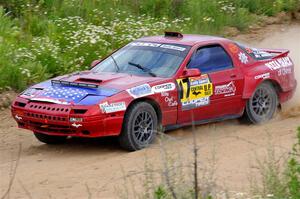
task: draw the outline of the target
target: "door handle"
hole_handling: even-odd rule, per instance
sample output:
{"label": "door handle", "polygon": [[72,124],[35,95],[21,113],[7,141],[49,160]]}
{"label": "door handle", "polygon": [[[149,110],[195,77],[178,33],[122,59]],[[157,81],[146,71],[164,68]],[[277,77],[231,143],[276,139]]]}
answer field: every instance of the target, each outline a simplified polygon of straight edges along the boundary
{"label": "door handle", "polygon": [[236,78],[238,76],[236,74],[232,74],[231,73],[230,78]]}

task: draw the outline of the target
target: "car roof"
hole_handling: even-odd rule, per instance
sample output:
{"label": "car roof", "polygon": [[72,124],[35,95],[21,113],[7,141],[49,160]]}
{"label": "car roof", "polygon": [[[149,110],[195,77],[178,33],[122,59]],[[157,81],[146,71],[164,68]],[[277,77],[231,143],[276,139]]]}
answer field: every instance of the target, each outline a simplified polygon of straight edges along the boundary
{"label": "car roof", "polygon": [[199,43],[206,42],[217,42],[228,41],[230,40],[220,37],[204,35],[186,34],[182,34],[182,37],[171,37],[167,36],[167,37],[163,35],[157,36],[144,37],[136,40],[137,41],[157,42],[161,43],[176,44],[187,45],[192,46]]}

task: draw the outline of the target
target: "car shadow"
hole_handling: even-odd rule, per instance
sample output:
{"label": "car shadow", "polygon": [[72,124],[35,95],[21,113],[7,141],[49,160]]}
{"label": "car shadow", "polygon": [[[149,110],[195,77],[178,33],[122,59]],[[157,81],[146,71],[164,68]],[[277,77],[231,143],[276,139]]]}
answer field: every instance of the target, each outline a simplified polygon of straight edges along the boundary
{"label": "car shadow", "polygon": [[36,140],[32,142],[38,142],[31,145],[26,149],[23,150],[26,155],[33,155],[41,153],[46,154],[54,154],[58,155],[61,154],[84,155],[88,154],[91,155],[97,155],[111,153],[116,153],[121,154],[129,152],[120,147],[118,142],[117,137],[112,137],[90,138],[85,138],[74,137],[67,139],[66,143],[62,144],[50,145],[39,142]]}
{"label": "car shadow", "polygon": [[[99,155],[112,154],[119,155],[133,153],[121,148],[118,141],[118,137],[84,138],[74,137],[67,139],[65,144],[50,145],[44,144],[40,142],[33,138],[32,143],[28,148],[23,150],[27,155],[32,155],[40,153],[45,154],[72,154],[72,156],[76,155],[87,155],[85,154],[94,155],[92,154]],[[217,122],[206,124],[197,125],[193,128],[192,126],[186,126],[163,133],[164,137],[163,139],[169,143],[172,142],[178,142],[188,139],[190,139],[194,131],[199,135],[205,136],[208,135],[208,137],[217,126],[219,129],[225,126],[231,126],[236,125],[245,126],[250,125],[241,123],[238,119],[226,120],[228,121]],[[157,137],[154,141],[149,148],[154,149],[159,148],[159,140],[160,138],[158,134]],[[225,137],[229,132],[217,131],[218,134],[222,133]],[[134,152],[138,153],[139,151]],[[206,129],[203,131],[201,130]]]}

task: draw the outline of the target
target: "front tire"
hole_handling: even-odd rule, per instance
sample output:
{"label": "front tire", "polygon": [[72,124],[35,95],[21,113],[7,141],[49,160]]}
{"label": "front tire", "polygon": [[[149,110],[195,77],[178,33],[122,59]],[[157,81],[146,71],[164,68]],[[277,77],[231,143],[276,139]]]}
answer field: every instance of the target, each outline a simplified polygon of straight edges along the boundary
{"label": "front tire", "polygon": [[54,145],[55,144],[61,144],[66,142],[67,136],[57,136],[49,135],[41,133],[34,132],[35,137],[41,142],[48,144]]}
{"label": "front tire", "polygon": [[122,148],[130,151],[134,151],[142,149],[146,147],[153,142],[154,138],[155,138],[158,127],[158,119],[155,111],[153,107],[148,103],[144,102],[140,102],[133,105],[128,111],[125,115],[124,120],[121,136],[120,134],[119,138],[119,142]]}
{"label": "front tire", "polygon": [[263,83],[257,87],[254,93],[251,98],[247,101],[245,114],[246,114],[247,119],[252,123],[256,124],[264,122],[270,120],[273,116],[277,109],[278,105],[278,97],[276,91],[273,86],[269,83],[265,82],[267,83]]}

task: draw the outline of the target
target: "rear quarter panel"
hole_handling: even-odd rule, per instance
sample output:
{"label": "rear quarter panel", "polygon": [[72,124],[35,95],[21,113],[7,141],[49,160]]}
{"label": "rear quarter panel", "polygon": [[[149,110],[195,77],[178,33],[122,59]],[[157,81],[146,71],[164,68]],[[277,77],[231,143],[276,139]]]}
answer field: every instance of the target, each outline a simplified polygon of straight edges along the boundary
{"label": "rear quarter panel", "polygon": [[281,102],[287,101],[280,97],[285,93],[293,93],[296,87],[296,82],[294,74],[294,65],[290,57],[286,56],[280,58],[263,60],[254,62],[252,65],[246,66],[244,67],[245,81],[245,86],[243,94],[243,99],[247,99],[251,97],[258,85],[267,80],[278,86],[279,97]]}

